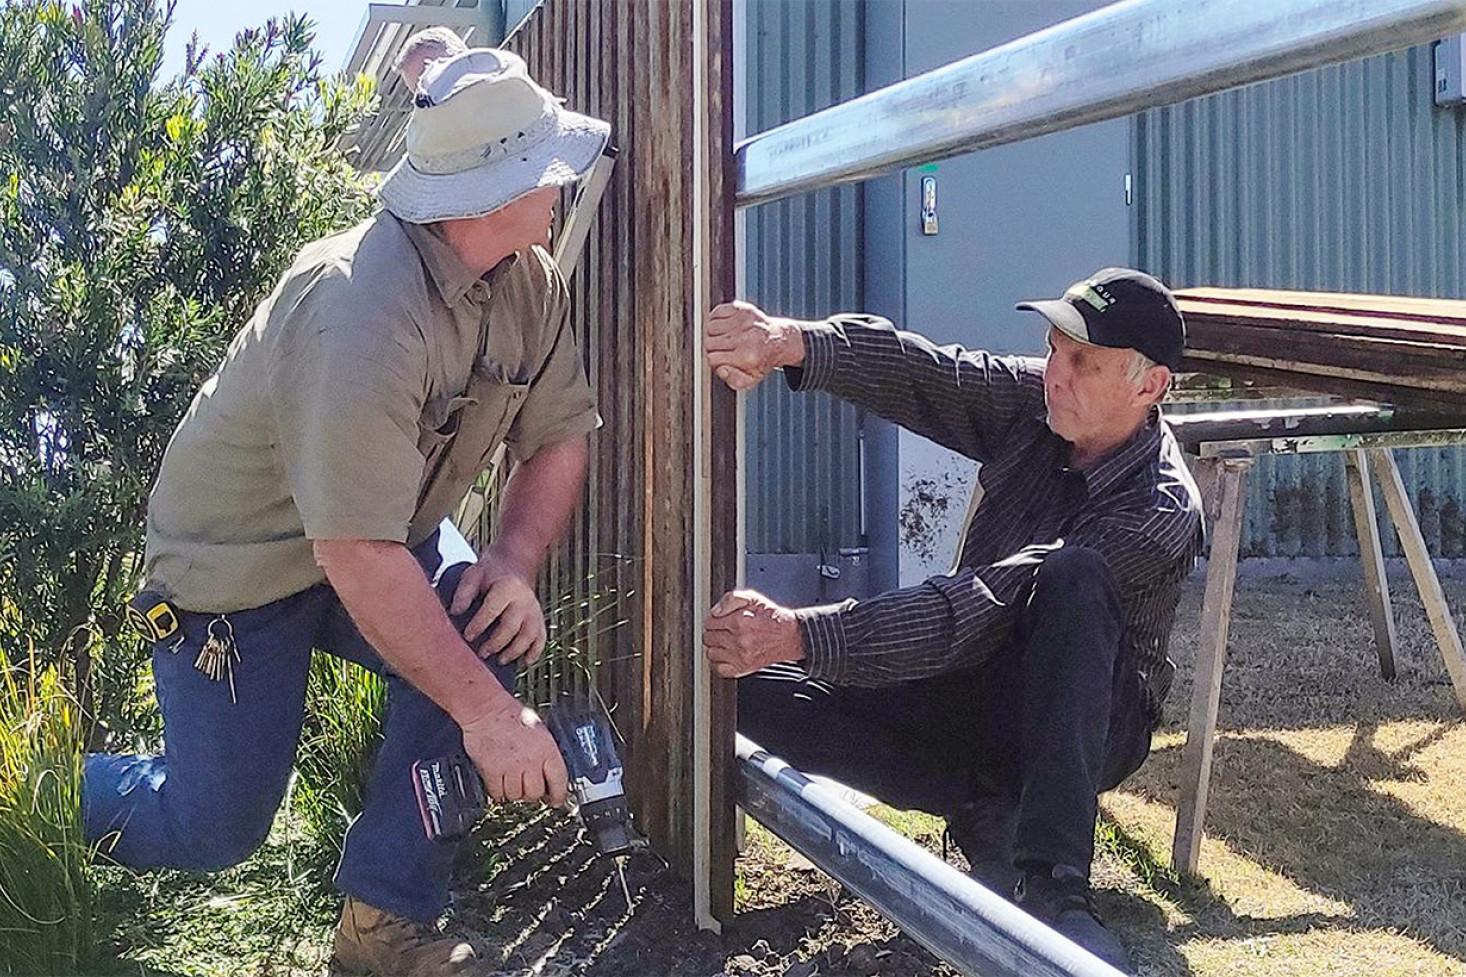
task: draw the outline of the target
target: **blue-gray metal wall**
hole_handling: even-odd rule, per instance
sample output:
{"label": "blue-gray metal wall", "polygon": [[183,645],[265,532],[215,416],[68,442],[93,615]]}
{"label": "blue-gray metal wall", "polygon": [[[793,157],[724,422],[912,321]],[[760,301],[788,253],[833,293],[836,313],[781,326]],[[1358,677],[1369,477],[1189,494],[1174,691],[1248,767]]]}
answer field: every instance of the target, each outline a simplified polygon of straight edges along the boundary
{"label": "blue-gray metal wall", "polygon": [[[503,6],[503,16],[506,32],[511,32],[518,27],[544,0],[497,0]],[[454,0],[445,0],[446,3],[454,3]]]}
{"label": "blue-gray metal wall", "polygon": [[[1461,110],[1434,107],[1432,51],[1424,46],[1145,113],[1135,118],[1135,261],[1176,287],[1207,285],[1466,297],[1466,253],[1461,242],[1466,203],[1466,128]],[[1342,465],[1338,456],[1266,459],[1253,470],[1242,551],[1250,555],[1343,555],[1355,553]],[[1398,452],[1399,462],[1433,554],[1454,557],[1466,556],[1466,456],[1457,448]],[[1385,531],[1386,545],[1394,552],[1394,533]]]}
{"label": "blue-gray metal wall", "polygon": [[[792,394],[780,380],[761,385],[749,396],[746,418],[746,548],[753,553],[831,553],[860,545],[861,490],[858,419],[855,410],[824,395]],[[747,130],[759,132],[861,94],[862,28],[865,4],[844,0],[749,0],[747,7]],[[861,188],[844,186],[756,208],[747,214],[747,296],[771,312],[811,318],[859,308],[861,297]]]}

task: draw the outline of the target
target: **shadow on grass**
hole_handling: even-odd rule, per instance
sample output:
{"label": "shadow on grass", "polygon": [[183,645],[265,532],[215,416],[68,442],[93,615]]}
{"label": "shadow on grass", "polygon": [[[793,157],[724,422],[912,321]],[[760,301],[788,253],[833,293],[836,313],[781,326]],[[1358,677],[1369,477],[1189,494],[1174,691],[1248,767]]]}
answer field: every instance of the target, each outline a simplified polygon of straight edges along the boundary
{"label": "shadow on grass", "polygon": [[326,846],[310,846],[291,840],[292,827],[288,814],[281,815],[269,840],[254,856],[235,868],[211,875],[164,870],[137,874],[118,866],[101,867],[99,932],[105,934],[116,962],[98,974],[179,977],[184,974],[264,974],[310,972],[324,966],[340,898],[330,884],[335,854]]}
{"label": "shadow on grass", "polygon": [[1129,834],[1113,820],[1102,820],[1103,845],[1131,868],[1151,892],[1172,904],[1191,920],[1171,928],[1159,903],[1148,893],[1108,888],[1096,890],[1096,900],[1102,914],[1124,935],[1133,960],[1141,974],[1187,977],[1195,972],[1178,947],[1196,938],[1243,939],[1326,930],[1357,930],[1357,919],[1320,913],[1302,913],[1283,918],[1240,916],[1204,877],[1178,874],[1170,864],[1156,859],[1149,845]]}
{"label": "shadow on grass", "polygon": [[[1192,920],[1169,931],[1165,939],[1174,946],[1196,938],[1234,940],[1317,931],[1398,933],[1421,941],[1442,954],[1466,962],[1466,833],[1436,822],[1374,785],[1382,781],[1421,783],[1427,775],[1411,760],[1459,724],[1453,720],[1433,726],[1428,733],[1398,751],[1384,752],[1374,745],[1375,723],[1358,723],[1343,761],[1336,766],[1320,765],[1281,742],[1265,737],[1223,738],[1216,743],[1206,835],[1301,888],[1348,906],[1352,914],[1303,913],[1266,917],[1239,915],[1203,878],[1177,875],[1169,865],[1156,861],[1149,848],[1110,822],[1115,848],[1162,895],[1176,904]],[[1123,790],[1173,808],[1178,789],[1181,746],[1159,749]],[[1164,920],[1142,918],[1158,908],[1120,907],[1128,930],[1167,932]],[[1155,960],[1159,973],[1189,974],[1183,960]]]}

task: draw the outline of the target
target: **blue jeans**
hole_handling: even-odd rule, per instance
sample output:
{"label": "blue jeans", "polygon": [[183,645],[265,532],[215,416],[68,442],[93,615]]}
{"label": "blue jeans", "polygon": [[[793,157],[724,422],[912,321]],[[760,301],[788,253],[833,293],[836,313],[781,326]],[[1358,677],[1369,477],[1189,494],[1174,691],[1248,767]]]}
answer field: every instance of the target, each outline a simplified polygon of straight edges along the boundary
{"label": "blue jeans", "polygon": [[[233,669],[234,698],[228,681],[213,681],[193,666],[215,615],[180,613],[184,641],[173,651],[175,636],[155,645],[152,661],[157,695],[164,720],[165,752],[159,756],[91,754],[84,763],[83,813],[88,840],[99,841],[114,860],[136,869],[218,870],[242,862],[264,841],[286,790],[302,727],[308,669],[313,648],[356,663],[385,676],[388,692],[384,734],[361,814],[349,827],[335,881],[339,889],[376,907],[420,920],[435,920],[447,905],[449,873],[457,846],[425,837],[409,772],[414,761],[462,750],[461,731],[454,721],[428,698],[390,670],[356,628],[331,587],[321,585],[263,607],[226,615],[241,654]],[[445,604],[474,551],[447,523],[442,531],[413,551],[431,580],[443,566],[436,585]],[[512,689],[513,669],[495,669],[502,682]]]}

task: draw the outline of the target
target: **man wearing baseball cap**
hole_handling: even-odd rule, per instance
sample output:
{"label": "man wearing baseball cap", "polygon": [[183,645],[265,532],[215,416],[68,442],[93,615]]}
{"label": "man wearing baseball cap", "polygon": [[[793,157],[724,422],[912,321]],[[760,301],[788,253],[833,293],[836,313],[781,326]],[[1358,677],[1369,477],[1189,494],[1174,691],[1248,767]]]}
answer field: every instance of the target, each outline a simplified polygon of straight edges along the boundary
{"label": "man wearing baseball cap", "polygon": [[[454,845],[426,837],[409,773],[415,761],[466,750],[494,799],[564,801],[567,772],[549,733],[491,672],[536,660],[547,636],[534,586],[539,564],[583,493],[588,434],[600,423],[567,314],[567,289],[546,249],[559,188],[586,175],[607,144],[608,124],[567,111],[510,52],[478,48],[428,62],[417,87],[405,158],[380,186],[381,212],[356,227],[307,245],[230,345],[219,368],[202,386],[169,444],[148,505],[145,618],[162,622],[152,661],[167,743],[162,756],[91,755],[84,766],[84,814],[88,835],[116,860],[136,868],[220,869],[243,860],[263,841],[287,787],[299,737],[313,648],[381,672],[389,687],[384,736],[361,814],[348,829],[335,882],[347,895],[335,943],[337,964],[349,971],[398,975],[455,974],[473,963],[473,947],[435,928],[446,905]],[[446,520],[503,445],[516,463],[501,496],[500,531],[478,559]]]}
{"label": "man wearing baseball cap", "polygon": [[723,596],[708,618],[708,655],[718,675],[738,678],[740,731],[805,771],[830,775],[896,805],[941,814],[977,878],[1108,962],[1127,970],[1128,954],[1095,913],[1089,882],[1098,794],[1119,784],[1143,763],[1175,669],[1165,653],[1179,592],[1199,553],[1202,521],[1199,495],[1159,408],[1184,349],[1184,324],[1171,293],[1154,277],[1109,267],[1072,286],[1061,299],[1022,303],[1049,322],[1046,358],[1005,357],[933,344],[874,316],[844,315],[816,323],[773,317],[744,302],[714,308],[707,329],[708,363],[734,389],[749,389],[778,367],[794,390],[825,390],[982,463],[954,571],[909,588],[823,607],[787,608],[748,589]]}

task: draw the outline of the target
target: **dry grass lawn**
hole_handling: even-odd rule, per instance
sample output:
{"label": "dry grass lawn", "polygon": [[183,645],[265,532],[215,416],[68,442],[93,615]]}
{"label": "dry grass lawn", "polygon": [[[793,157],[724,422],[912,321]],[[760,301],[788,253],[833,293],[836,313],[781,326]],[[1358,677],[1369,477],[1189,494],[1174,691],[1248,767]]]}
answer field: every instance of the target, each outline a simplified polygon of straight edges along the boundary
{"label": "dry grass lawn", "polygon": [[[1379,678],[1361,578],[1305,568],[1287,576],[1244,575],[1237,588],[1200,878],[1179,878],[1169,869],[1169,852],[1199,616],[1200,584],[1195,580],[1184,599],[1172,646],[1180,670],[1170,706],[1171,722],[1158,734],[1149,763],[1120,790],[1105,797],[1102,853],[1096,874],[1103,909],[1128,940],[1143,974],[1248,977],[1302,975],[1466,975],[1466,731],[1422,608],[1408,575],[1391,573],[1400,636],[1399,681],[1390,685]],[[1466,619],[1466,580],[1444,581],[1457,618]]]}

